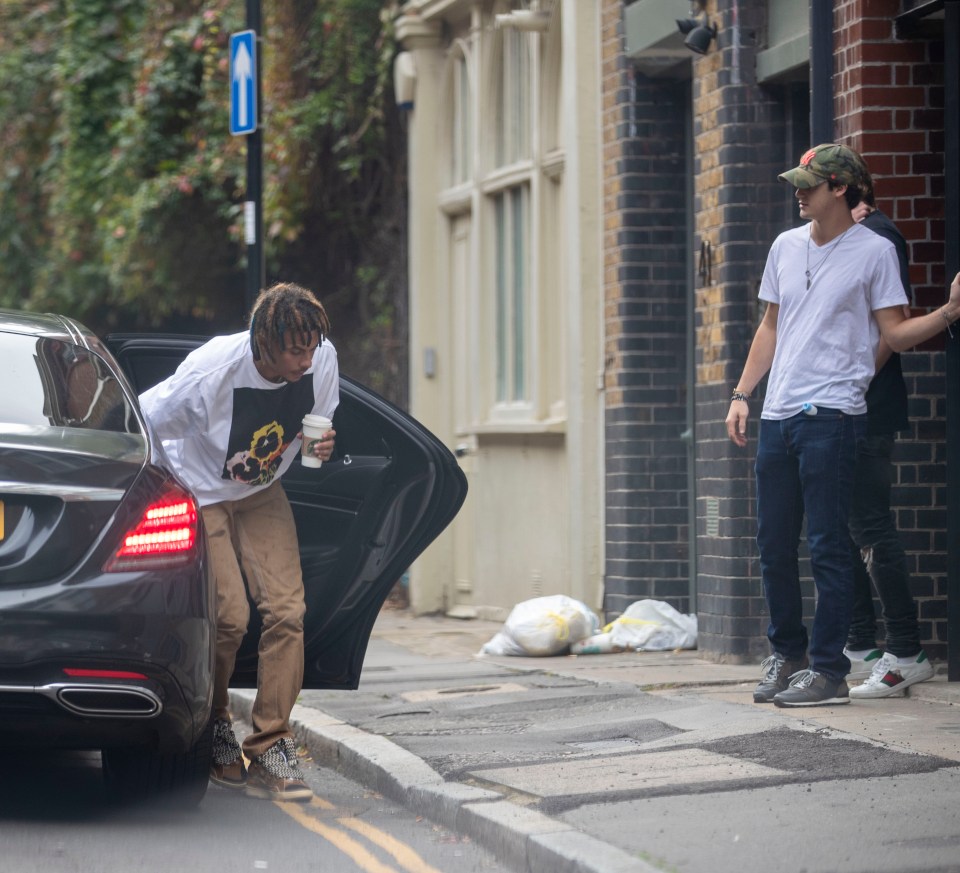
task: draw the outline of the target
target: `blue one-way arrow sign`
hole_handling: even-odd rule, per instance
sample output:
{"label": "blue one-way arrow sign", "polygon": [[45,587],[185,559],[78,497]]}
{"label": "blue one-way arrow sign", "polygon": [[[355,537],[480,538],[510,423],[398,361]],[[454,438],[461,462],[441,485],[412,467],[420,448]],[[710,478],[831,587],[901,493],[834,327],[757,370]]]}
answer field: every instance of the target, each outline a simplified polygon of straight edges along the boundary
{"label": "blue one-way arrow sign", "polygon": [[231,88],[230,117],[230,134],[235,135],[249,134],[257,130],[257,99],[256,34],[252,29],[232,34],[230,38],[230,60],[229,69]]}

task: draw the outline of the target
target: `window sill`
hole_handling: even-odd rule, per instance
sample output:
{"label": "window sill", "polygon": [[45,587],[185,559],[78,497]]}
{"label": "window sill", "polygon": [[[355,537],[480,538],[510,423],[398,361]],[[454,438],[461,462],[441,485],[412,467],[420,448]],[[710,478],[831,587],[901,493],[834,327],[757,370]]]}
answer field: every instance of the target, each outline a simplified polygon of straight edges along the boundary
{"label": "window sill", "polygon": [[499,437],[526,436],[562,436],[566,434],[567,428],[567,422],[565,418],[557,418],[534,421],[514,421],[490,422],[474,426],[458,431],[457,436],[474,436],[480,439]]}

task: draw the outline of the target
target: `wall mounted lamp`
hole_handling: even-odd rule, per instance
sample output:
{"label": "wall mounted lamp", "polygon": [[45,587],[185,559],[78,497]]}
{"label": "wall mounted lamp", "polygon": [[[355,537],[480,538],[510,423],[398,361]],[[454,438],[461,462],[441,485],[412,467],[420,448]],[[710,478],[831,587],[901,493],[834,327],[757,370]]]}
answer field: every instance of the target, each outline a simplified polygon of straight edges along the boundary
{"label": "wall mounted lamp", "polygon": [[[695,14],[695,10],[692,9],[689,17],[676,20],[677,27],[681,34],[687,35],[684,43],[688,49],[698,54],[704,54],[708,51],[711,41],[716,38],[718,30],[717,26],[711,24],[704,10],[698,19]],[[704,3],[700,2],[700,9],[704,9]]]}
{"label": "wall mounted lamp", "polygon": [[691,30],[684,41],[684,44],[692,51],[699,54],[704,54],[708,51],[711,41],[717,37],[717,26],[709,23],[704,15],[703,22]]}

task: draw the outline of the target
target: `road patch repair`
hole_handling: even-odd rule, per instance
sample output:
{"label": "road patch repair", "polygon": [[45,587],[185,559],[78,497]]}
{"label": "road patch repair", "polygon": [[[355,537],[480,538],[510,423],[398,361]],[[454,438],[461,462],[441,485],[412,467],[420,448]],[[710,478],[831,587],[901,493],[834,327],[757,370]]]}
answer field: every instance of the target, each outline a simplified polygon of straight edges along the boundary
{"label": "road patch repair", "polygon": [[372,672],[359,690],[348,694],[309,692],[303,700],[368,732],[379,734],[423,760],[443,778],[517,797],[525,806],[553,814],[602,799],[613,800],[736,790],[744,787],[928,772],[956,764],[943,758],[894,749],[869,740],[811,726],[802,720],[787,720],[771,707],[704,700],[690,690],[654,694],[627,683],[597,683],[535,670],[509,671],[474,662],[474,675],[405,667]]}

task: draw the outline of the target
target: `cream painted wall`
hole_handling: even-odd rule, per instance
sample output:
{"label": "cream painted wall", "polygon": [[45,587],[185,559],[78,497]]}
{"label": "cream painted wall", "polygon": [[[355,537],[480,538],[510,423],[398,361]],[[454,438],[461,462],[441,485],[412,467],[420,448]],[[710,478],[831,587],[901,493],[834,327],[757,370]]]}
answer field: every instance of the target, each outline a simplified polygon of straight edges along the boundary
{"label": "cream painted wall", "polygon": [[[409,0],[398,20],[398,40],[413,55],[416,68],[415,106],[408,118],[410,166],[410,411],[452,448],[460,447],[470,489],[465,506],[448,531],[420,557],[410,572],[411,608],[418,613],[444,611],[456,615],[502,619],[516,602],[543,594],[566,593],[599,610],[602,596],[603,544],[603,455],[600,98],[599,0],[544,0],[541,6],[562,19],[558,148],[538,167],[532,183],[534,198],[552,191],[556,198],[545,208],[562,212],[548,220],[534,207],[531,254],[537,317],[535,330],[539,393],[532,420],[510,423],[491,414],[488,396],[491,336],[482,319],[492,293],[483,257],[489,256],[489,228],[485,228],[484,195],[478,186],[462,194],[463,202],[451,208],[446,176],[448,165],[444,87],[451,44],[447,34],[453,33],[475,49],[492,23],[493,3],[455,0]],[[476,158],[482,162],[481,137],[492,121],[477,114]],[[437,368],[431,377],[424,370],[424,356],[430,349]],[[482,108],[485,82],[475,81]]]}
{"label": "cream painted wall", "polygon": [[507,608],[520,601],[546,594],[573,593],[571,581],[570,542],[564,532],[569,503],[566,453],[561,439],[519,438],[481,448],[475,458],[473,509],[476,519],[483,521],[478,527],[475,562],[476,574],[484,583],[476,592],[480,617],[504,619]]}
{"label": "cream painted wall", "polygon": [[[436,199],[440,183],[437,171],[436,134],[439,127],[440,93],[445,57],[440,45],[440,23],[411,16],[398,22],[398,34],[404,46],[413,56],[415,73],[414,106],[408,117],[409,238],[408,244],[410,301],[410,412],[453,449],[453,424],[446,401],[451,391],[447,321],[444,317],[444,296],[438,293],[440,265],[436,256],[439,234],[436,212]],[[409,593],[411,606],[418,614],[444,611],[447,591],[452,586],[454,532],[449,528],[430,546],[409,570]],[[432,348],[437,374],[432,380],[424,377],[424,354]]]}

